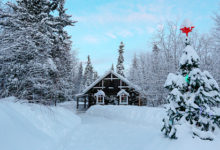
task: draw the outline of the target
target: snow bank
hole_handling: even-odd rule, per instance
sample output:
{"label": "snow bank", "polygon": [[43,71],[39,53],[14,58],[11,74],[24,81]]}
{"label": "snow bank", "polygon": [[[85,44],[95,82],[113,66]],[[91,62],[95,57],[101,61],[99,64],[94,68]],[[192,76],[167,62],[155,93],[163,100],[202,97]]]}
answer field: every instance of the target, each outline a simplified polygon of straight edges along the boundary
{"label": "snow bank", "polygon": [[56,104],[59,106],[69,110],[70,111],[76,113],[76,101],[67,101],[65,102]]}
{"label": "snow bank", "polygon": [[76,116],[73,112],[61,107],[48,107],[40,105],[33,104],[29,104],[24,101],[20,102],[16,102],[16,99],[12,97],[8,98],[2,99],[0,101],[0,149],[5,150],[46,150],[46,149],[50,150],[54,145],[58,141],[69,132],[73,130],[76,125],[80,124],[80,118]]}
{"label": "snow bank", "polygon": [[123,121],[138,124],[144,125],[149,124],[147,125],[151,124],[155,125],[156,124],[160,126],[162,123],[162,118],[163,118],[165,114],[166,116],[165,109],[159,108],[144,107],[132,106],[120,106],[110,105],[106,106],[97,105],[93,106],[86,112],[89,115],[104,117],[112,120]]}
{"label": "snow bank", "polygon": [[[89,149],[92,150],[99,150],[103,149],[108,150],[178,150],[208,150],[206,149],[214,150],[218,150],[220,146],[220,135],[215,135],[217,136],[214,141],[204,141],[196,137],[192,138],[192,131],[189,126],[186,125],[176,126],[178,130],[177,134],[178,138],[177,140],[171,140],[165,137],[161,131],[162,125],[162,119],[165,114],[166,116],[165,109],[161,108],[144,107],[130,106],[93,106],[86,112],[85,116],[91,119],[94,118],[91,124],[87,125],[84,130],[80,131],[81,133],[85,133],[81,138],[77,138],[77,141],[75,147],[79,147],[79,150]],[[85,130],[91,127],[86,133]],[[92,134],[87,133],[88,132],[92,132]]]}

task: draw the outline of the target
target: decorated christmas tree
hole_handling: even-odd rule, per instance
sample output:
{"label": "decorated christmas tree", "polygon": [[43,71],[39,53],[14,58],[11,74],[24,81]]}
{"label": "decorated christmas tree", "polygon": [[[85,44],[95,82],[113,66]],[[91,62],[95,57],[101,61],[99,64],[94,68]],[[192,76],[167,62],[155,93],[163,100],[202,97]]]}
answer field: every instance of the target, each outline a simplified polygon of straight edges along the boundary
{"label": "decorated christmas tree", "polygon": [[[214,107],[218,106],[220,99],[219,87],[217,83],[209,73],[208,71],[200,71],[199,66],[200,59],[195,50],[190,45],[187,37],[186,39],[186,46],[181,57],[179,65],[179,70],[176,74],[170,73],[165,84],[165,88],[167,88],[170,92],[166,100],[170,103],[167,106],[167,116],[163,120],[164,124],[162,130],[165,135],[172,139],[176,139],[177,137],[178,128],[182,125],[189,125],[192,130],[193,137],[197,136],[201,139],[206,140],[213,140],[214,138],[213,134],[217,128],[220,128],[220,115],[214,111]],[[183,27],[187,28],[188,26]]]}

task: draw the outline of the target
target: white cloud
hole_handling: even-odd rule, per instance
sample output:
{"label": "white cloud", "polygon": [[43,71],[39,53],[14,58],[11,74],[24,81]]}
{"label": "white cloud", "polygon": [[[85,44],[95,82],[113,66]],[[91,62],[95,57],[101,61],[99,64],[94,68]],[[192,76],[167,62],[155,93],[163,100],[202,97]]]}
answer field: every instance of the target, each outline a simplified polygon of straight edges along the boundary
{"label": "white cloud", "polygon": [[153,33],[155,30],[155,28],[151,27],[147,27],[147,32],[149,33]]}
{"label": "white cloud", "polygon": [[85,23],[100,24],[118,23],[154,23],[158,22],[160,19],[160,17],[156,16],[156,15],[145,12],[137,12],[133,11],[128,14],[127,13],[122,14],[118,14],[113,12],[103,12],[95,14],[91,14],[86,16],[78,16],[76,19],[77,21]]}
{"label": "white cloud", "polygon": [[98,40],[100,39],[92,35],[87,35],[83,37],[83,40],[89,43],[94,44],[98,44],[100,40]]}
{"label": "white cloud", "polygon": [[133,33],[127,30],[123,30],[119,32],[118,31],[118,35],[124,37],[129,37],[133,36]]}
{"label": "white cloud", "polygon": [[116,35],[110,32],[106,33],[107,36],[113,39],[116,39],[118,37]]}

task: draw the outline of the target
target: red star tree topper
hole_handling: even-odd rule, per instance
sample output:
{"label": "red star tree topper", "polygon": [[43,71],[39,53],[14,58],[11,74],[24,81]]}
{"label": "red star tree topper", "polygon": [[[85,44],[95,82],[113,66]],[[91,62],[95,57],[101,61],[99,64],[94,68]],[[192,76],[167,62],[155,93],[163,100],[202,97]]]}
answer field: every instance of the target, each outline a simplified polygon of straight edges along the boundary
{"label": "red star tree topper", "polygon": [[193,31],[191,30],[194,28],[195,28],[189,20],[185,19],[183,22],[183,25],[182,23],[180,30],[183,32],[181,33],[185,33],[188,38],[188,33]]}

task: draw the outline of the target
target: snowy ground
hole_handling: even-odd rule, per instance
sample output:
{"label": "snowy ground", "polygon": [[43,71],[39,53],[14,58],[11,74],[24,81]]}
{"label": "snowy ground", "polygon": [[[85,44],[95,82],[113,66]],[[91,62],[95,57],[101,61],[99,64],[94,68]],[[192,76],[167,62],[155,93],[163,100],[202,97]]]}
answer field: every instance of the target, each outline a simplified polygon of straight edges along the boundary
{"label": "snowy ground", "polygon": [[128,106],[97,106],[93,107],[85,113],[76,115],[71,111],[69,111],[75,103],[69,102],[56,107],[45,108],[47,107],[30,104],[23,104],[11,102],[7,100],[0,100],[0,149],[5,150],[53,150],[177,150],[204,150],[209,149],[214,150],[218,150],[220,146],[220,133],[216,137],[215,141],[202,141],[196,138],[192,138],[189,130],[185,129],[180,133],[181,137],[177,140],[170,140],[164,137],[160,131],[161,127],[161,120],[164,114],[164,110],[161,108],[156,108]]}
{"label": "snowy ground", "polygon": [[15,98],[11,97],[4,99],[0,99],[0,150],[53,150],[54,144],[60,142],[60,140],[65,138],[67,134],[73,131],[75,127],[79,125],[82,120],[72,112],[62,107],[47,107],[39,105],[33,104],[28,104],[24,101],[20,102],[16,102]]}

